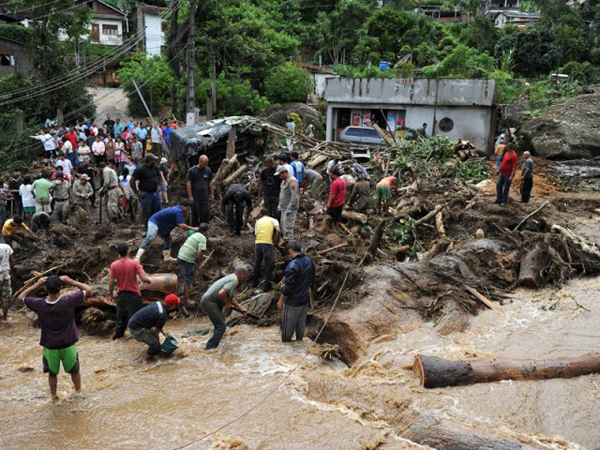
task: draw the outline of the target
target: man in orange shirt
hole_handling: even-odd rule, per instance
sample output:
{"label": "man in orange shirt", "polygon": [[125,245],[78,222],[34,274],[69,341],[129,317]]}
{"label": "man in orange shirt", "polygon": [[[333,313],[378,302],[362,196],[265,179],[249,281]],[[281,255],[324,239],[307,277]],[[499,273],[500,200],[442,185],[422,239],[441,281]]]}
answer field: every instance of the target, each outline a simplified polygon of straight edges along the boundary
{"label": "man in orange shirt", "polygon": [[383,212],[387,213],[388,211],[391,198],[391,189],[395,184],[397,179],[394,177],[384,177],[376,186],[376,190],[378,205],[377,203],[377,208],[378,212]]}

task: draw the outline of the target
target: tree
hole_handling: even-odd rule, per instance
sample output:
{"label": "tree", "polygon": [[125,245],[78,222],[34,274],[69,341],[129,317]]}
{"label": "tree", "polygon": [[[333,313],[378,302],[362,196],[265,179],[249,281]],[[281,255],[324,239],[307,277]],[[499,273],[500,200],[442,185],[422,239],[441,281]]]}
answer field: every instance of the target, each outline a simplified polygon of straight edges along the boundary
{"label": "tree", "polygon": [[314,85],[308,73],[299,67],[291,63],[287,63],[273,69],[271,73],[265,80],[265,88],[266,94],[270,101],[279,103],[288,102],[305,102],[308,96],[314,90]]}
{"label": "tree", "polygon": [[424,67],[423,72],[427,77],[434,78],[442,78],[446,77],[461,78],[486,78],[495,70],[495,61],[490,55],[485,52],[481,53],[476,49],[460,44],[437,65]]}
{"label": "tree", "polygon": [[461,42],[480,51],[486,51],[493,55],[500,31],[489,18],[481,16],[476,16],[462,31],[460,34],[460,38]]}
{"label": "tree", "polygon": [[123,83],[124,89],[129,100],[129,108],[132,114],[141,115],[146,115],[146,111],[133,84],[132,80],[135,80],[152,113],[158,112],[166,103],[167,98],[170,96],[172,83],[175,83],[171,68],[164,57],[158,56],[148,59],[145,54],[137,51],[130,61],[121,64],[121,69],[117,70],[117,75]]}
{"label": "tree", "polygon": [[[221,73],[217,81],[217,102],[221,116],[250,115],[257,115],[266,109],[269,105],[269,101],[258,93],[258,91],[252,88],[250,81],[242,79],[237,75],[228,76],[224,73]],[[205,92],[210,89],[211,80],[206,78],[199,80],[196,84],[196,94],[197,104],[202,108],[206,105],[205,98]]]}

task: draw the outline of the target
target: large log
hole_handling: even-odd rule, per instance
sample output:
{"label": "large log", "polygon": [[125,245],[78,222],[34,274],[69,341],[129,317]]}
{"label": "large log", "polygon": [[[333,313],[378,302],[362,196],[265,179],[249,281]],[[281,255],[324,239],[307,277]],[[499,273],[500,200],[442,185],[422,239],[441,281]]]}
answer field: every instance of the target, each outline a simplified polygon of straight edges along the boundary
{"label": "large log", "polygon": [[571,378],[600,372],[600,352],[595,352],[580,356],[555,360],[546,360],[532,361],[500,359],[473,361],[453,361],[434,356],[418,355],[414,359],[413,369],[424,388],[435,388],[507,380],[539,380],[555,378]]}
{"label": "large log", "polygon": [[368,220],[368,216],[365,214],[350,211],[346,210],[342,210],[342,217],[346,219],[351,220],[358,222],[362,224],[366,224]]}
{"label": "large log", "polygon": [[226,187],[233,183],[239,178],[247,171],[248,167],[246,164],[244,164],[232,174],[223,181],[223,186]]}
{"label": "large log", "polygon": [[534,288],[539,288],[542,283],[542,271],[546,268],[548,261],[547,253],[537,244],[534,249],[524,254],[521,259],[518,283],[523,286]]}
{"label": "large log", "polygon": [[307,167],[311,169],[313,169],[323,163],[328,159],[326,155],[318,155],[312,159],[307,163]]}
{"label": "large log", "polygon": [[227,177],[232,171],[237,164],[238,155],[234,154],[230,159],[224,159],[221,164],[215,176],[215,183]]}

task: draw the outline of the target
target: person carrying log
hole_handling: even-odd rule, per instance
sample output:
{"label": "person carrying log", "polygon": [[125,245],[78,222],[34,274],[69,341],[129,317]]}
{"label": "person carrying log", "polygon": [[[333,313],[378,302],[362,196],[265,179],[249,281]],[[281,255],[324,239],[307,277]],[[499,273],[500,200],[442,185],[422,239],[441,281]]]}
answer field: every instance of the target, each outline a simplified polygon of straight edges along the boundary
{"label": "person carrying log", "polygon": [[193,167],[188,170],[186,178],[186,182],[188,198],[193,207],[192,214],[192,225],[197,226],[201,223],[205,223],[209,224],[211,219],[210,204],[211,200],[214,200],[214,183],[212,170],[208,167],[209,159],[206,155],[200,155],[198,165]]}
{"label": "person carrying log", "polygon": [[327,213],[331,218],[332,228],[334,232],[336,232],[341,222],[343,209],[345,203],[346,191],[346,182],[341,177],[341,172],[337,168],[332,170],[331,175],[333,181],[328,199],[327,206],[328,206]]}
{"label": "person carrying log", "polygon": [[240,265],[235,268],[234,273],[224,277],[212,284],[202,297],[200,301],[200,305],[202,309],[208,316],[214,327],[213,334],[206,344],[206,350],[217,348],[226,330],[225,318],[223,312],[223,308],[229,309],[234,308],[246,316],[248,312],[234,297],[236,291],[238,287],[247,277],[253,271],[248,265]]}
{"label": "person carrying log", "polygon": [[164,261],[176,261],[176,259],[171,257],[171,238],[170,233],[177,227],[181,228],[187,231],[191,230],[198,231],[198,227],[190,227],[185,222],[186,214],[190,211],[191,207],[190,202],[183,199],[180,205],[164,209],[154,214],[149,220],[147,226],[147,233],[135,257],[136,261],[140,261],[147,249],[151,241],[155,239],[157,235],[160,235],[164,242],[163,253],[163,257]]}
{"label": "person carrying log", "polygon": [[180,298],[173,294],[169,294],[165,298],[164,302],[155,302],[140,309],[130,318],[127,325],[132,336],[138,341],[148,345],[147,358],[153,358],[161,353],[161,345],[159,336],[159,332],[166,337],[170,336],[163,329],[168,317],[168,312],[176,310],[180,304]]}
{"label": "person carrying log", "polygon": [[[75,310],[81,306],[86,296],[90,295],[92,291],[91,287],[65,276],[54,276],[43,277],[19,295],[19,300],[24,301],[25,305],[37,314],[40,322],[41,334],[40,344],[43,348],[43,372],[48,374],[48,378],[52,399],[58,399],[57,393],[58,375],[61,363],[65,372],[70,374],[74,387],[78,393],[81,389],[81,379],[77,346],[79,336],[75,320]],[[44,286],[48,294],[45,298],[29,296],[37,291]],[[61,289],[65,286],[74,286],[78,291],[61,295]]]}
{"label": "person carrying log", "polygon": [[278,208],[281,213],[281,224],[283,239],[287,242],[293,240],[295,223],[299,206],[299,189],[298,182],[293,175],[290,174],[285,166],[277,166],[276,175],[280,177],[282,181],[280,192],[279,203]]}
{"label": "person carrying log", "polygon": [[314,282],[316,269],[314,263],[311,258],[302,253],[302,249],[299,243],[294,241],[289,244],[289,255],[292,259],[285,269],[285,284],[281,295],[277,303],[278,310],[282,310],[282,323],[281,325],[283,342],[290,342],[295,332],[297,341],[302,341],[304,334],[306,323],[307,312],[310,295],[310,288]]}
{"label": "person carrying log", "polygon": [[271,217],[279,218],[278,206],[279,200],[281,181],[279,176],[275,175],[276,169],[274,159],[271,157],[267,157],[264,161],[265,168],[261,171],[258,197],[263,197],[263,204],[264,208],[268,209]]}
{"label": "person carrying log", "polygon": [[133,316],[143,306],[138,279],[148,284],[150,280],[140,263],[130,257],[130,249],[128,243],[121,243],[116,247],[120,257],[121,258],[111,264],[109,272],[109,296],[111,301],[115,301],[114,296],[115,280],[117,285],[116,310],[116,330],[112,340],[123,338],[129,318]]}
{"label": "person carrying log", "polygon": [[534,162],[529,151],[525,151],[522,156],[525,160],[522,167],[521,180],[520,188],[521,194],[521,203],[527,203],[529,202],[533,186],[534,168]]}
{"label": "person carrying log", "polygon": [[379,181],[376,186],[377,204],[377,211],[380,213],[386,213],[388,212],[392,194],[392,188],[395,184],[397,180],[396,177],[390,176],[391,177],[386,177]]}
{"label": "person carrying log", "polygon": [[230,237],[234,235],[241,236],[241,231],[247,221],[252,210],[252,200],[248,191],[240,184],[232,184],[228,189],[222,199],[222,208],[223,214],[226,214],[229,230]]}
{"label": "person carrying log", "polygon": [[4,243],[0,243],[0,305],[1,303],[3,313],[2,322],[6,324],[9,320],[8,315],[8,311],[11,301],[12,292],[11,287],[11,276],[14,272],[14,262],[13,251],[11,247]]}
{"label": "person carrying log", "polygon": [[500,206],[505,206],[508,201],[509,195],[510,187],[515,175],[518,161],[518,156],[514,149],[512,143],[506,144],[505,154],[502,160],[501,166],[497,173],[499,177],[497,184],[497,197],[494,204],[500,204]]}
{"label": "person carrying log", "polygon": [[181,247],[177,258],[183,271],[184,279],[184,302],[183,307],[189,306],[189,296],[191,287],[194,283],[195,273],[200,264],[201,267],[205,259],[204,253],[207,249],[207,240],[206,235],[209,228],[209,224],[201,223],[198,228],[198,232],[189,231],[190,235]]}
{"label": "person carrying log", "polygon": [[273,274],[275,253],[274,247],[278,246],[281,233],[280,226],[278,220],[272,217],[268,209],[264,208],[260,212],[259,220],[255,223],[255,260],[254,271],[252,279],[254,288],[258,288],[260,280],[263,260],[265,265],[265,284],[262,292],[269,292],[273,289],[271,283]]}

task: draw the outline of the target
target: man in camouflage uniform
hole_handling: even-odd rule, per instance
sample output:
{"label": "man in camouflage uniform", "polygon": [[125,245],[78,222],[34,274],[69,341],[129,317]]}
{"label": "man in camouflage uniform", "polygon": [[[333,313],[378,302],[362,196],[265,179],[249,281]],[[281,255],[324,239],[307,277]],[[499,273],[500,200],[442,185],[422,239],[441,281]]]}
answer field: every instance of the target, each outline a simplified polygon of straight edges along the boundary
{"label": "man in camouflage uniform", "polygon": [[53,195],[56,218],[62,223],[66,222],[69,217],[70,209],[70,182],[65,180],[62,172],[56,172],[56,180],[53,181],[50,188],[50,193]]}

